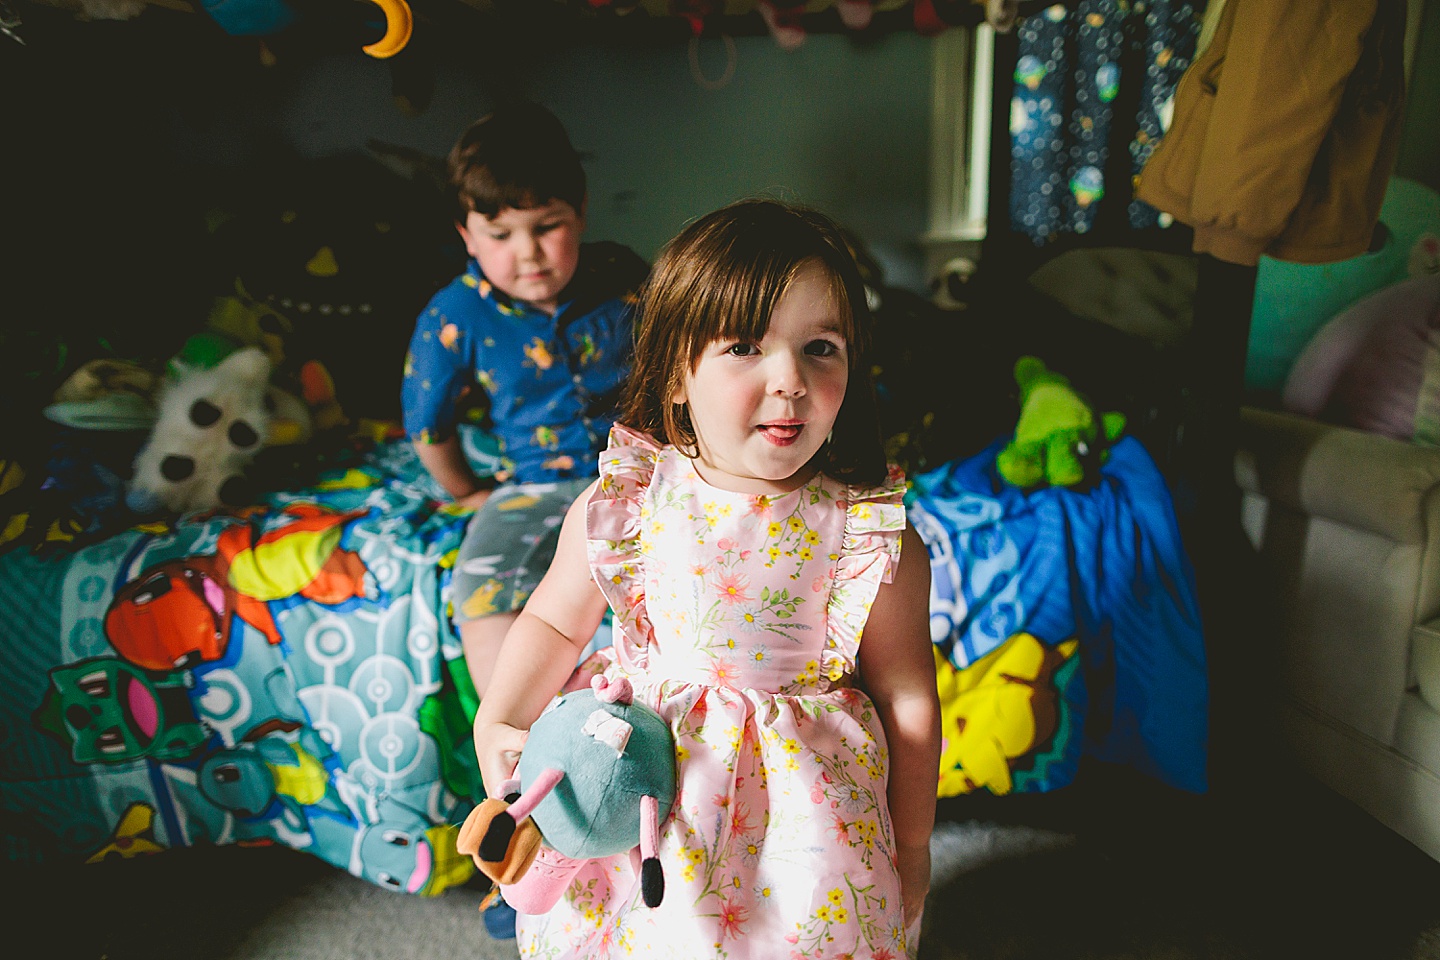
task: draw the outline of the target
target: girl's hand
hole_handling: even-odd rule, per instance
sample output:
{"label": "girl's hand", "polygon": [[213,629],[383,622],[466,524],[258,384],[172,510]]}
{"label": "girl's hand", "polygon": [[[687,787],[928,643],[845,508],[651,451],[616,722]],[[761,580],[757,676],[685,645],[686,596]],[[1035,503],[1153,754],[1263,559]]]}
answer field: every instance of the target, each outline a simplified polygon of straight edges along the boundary
{"label": "girl's hand", "polygon": [[927,843],[913,846],[901,845],[897,849],[898,870],[904,909],[904,922],[907,930],[921,914],[930,888],[931,870],[930,848]]}
{"label": "girl's hand", "polygon": [[529,731],[499,722],[482,725],[477,724],[474,735],[477,758],[487,797],[503,799],[501,788],[505,781],[511,779],[528,735]]}

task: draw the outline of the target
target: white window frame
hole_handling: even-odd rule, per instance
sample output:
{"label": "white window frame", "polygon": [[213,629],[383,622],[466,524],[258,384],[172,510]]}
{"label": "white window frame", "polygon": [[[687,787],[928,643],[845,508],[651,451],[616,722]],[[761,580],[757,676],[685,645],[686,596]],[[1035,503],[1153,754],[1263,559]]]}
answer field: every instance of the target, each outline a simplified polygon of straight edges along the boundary
{"label": "white window frame", "polygon": [[926,234],[920,239],[926,252],[926,277],[938,277],[945,264],[960,256],[978,261],[979,245],[986,235],[990,183],[989,168],[991,136],[994,53],[994,29],[983,22],[976,27],[954,27],[937,36],[932,43],[932,87],[929,214]]}

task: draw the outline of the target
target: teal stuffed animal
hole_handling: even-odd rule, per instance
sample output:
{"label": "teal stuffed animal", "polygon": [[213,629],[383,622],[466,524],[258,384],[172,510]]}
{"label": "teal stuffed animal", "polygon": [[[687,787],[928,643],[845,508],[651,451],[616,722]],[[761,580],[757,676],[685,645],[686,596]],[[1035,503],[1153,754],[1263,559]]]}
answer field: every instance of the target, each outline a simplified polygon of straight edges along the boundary
{"label": "teal stuffed animal", "polygon": [[1014,437],[997,455],[996,470],[1009,483],[1026,490],[1042,486],[1073,486],[1085,479],[1088,467],[1102,464],[1108,455],[1107,447],[1120,437],[1126,423],[1124,414],[1108,411],[1097,419],[1091,407],[1072,387],[1068,378],[1049,370],[1039,358],[1024,355],[1015,364],[1015,378],[1020,390],[1021,410]]}

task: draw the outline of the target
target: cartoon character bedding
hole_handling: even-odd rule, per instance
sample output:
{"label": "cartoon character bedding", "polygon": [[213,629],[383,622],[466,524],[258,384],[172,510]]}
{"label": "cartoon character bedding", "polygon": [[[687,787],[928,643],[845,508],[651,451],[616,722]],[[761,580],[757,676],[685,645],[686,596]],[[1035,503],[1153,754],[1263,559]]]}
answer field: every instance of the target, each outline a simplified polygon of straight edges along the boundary
{"label": "cartoon character bedding", "polygon": [[179,522],[128,531],[54,559],[17,549],[0,557],[0,774],[7,858],[32,861],[99,860],[197,844],[281,844],[312,852],[344,870],[400,892],[434,894],[471,876],[474,864],[455,853],[454,835],[480,793],[465,702],[474,698],[445,609],[450,567],[469,515],[442,505],[406,444],[391,444],[309,489],[236,514],[192,515]]}
{"label": "cartoon character bedding", "polygon": [[1133,767],[1173,787],[1195,792],[1205,790],[1208,728],[1208,681],[1193,572],[1182,548],[1173,505],[1162,476],[1138,439],[1125,437],[1113,446],[1093,485],[1038,488],[1027,493],[1001,479],[995,460],[1004,442],[918,477],[907,499],[907,514],[929,549],[932,570],[931,623],[943,722],[941,797],[981,790],[996,794],[1047,791],[1070,784],[1083,756]]}
{"label": "cartoon character bedding", "polygon": [[[55,558],[16,549],[0,556],[0,817],[6,859],[33,862],[96,861],[202,844],[284,844],[395,891],[433,895],[470,877],[475,867],[454,850],[457,828],[482,795],[468,732],[474,697],[446,611],[451,566],[468,516],[445,506],[406,444],[387,444],[315,485],[237,514],[193,515],[173,524],[134,529]],[[1048,790],[1069,782],[1083,753],[1132,765],[1187,790],[1204,788],[1205,687],[1193,591],[1162,482],[1137,442],[1121,440],[1094,491],[1020,491],[997,482],[994,450],[918,478],[909,509],[933,556],[932,619],[946,728],[941,793]]]}

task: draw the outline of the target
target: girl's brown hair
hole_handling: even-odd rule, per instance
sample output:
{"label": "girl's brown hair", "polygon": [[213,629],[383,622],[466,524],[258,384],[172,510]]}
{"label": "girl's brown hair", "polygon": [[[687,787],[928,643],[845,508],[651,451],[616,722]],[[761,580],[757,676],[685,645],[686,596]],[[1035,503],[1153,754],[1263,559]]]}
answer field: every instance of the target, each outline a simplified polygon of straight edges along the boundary
{"label": "girl's brown hair", "polygon": [[692,222],[664,248],[644,286],[636,316],[634,361],[621,404],[621,421],[693,456],[696,439],[685,405],[670,402],[709,344],[719,340],[758,341],[765,336],[773,310],[804,263],[817,260],[830,276],[841,311],[842,333],[848,344],[848,386],[829,441],[821,452],[823,471],[836,479],[853,484],[874,484],[885,477],[886,468],[869,371],[870,315],[857,267],[836,223],[818,212],[772,200],[754,199],[735,203]]}

